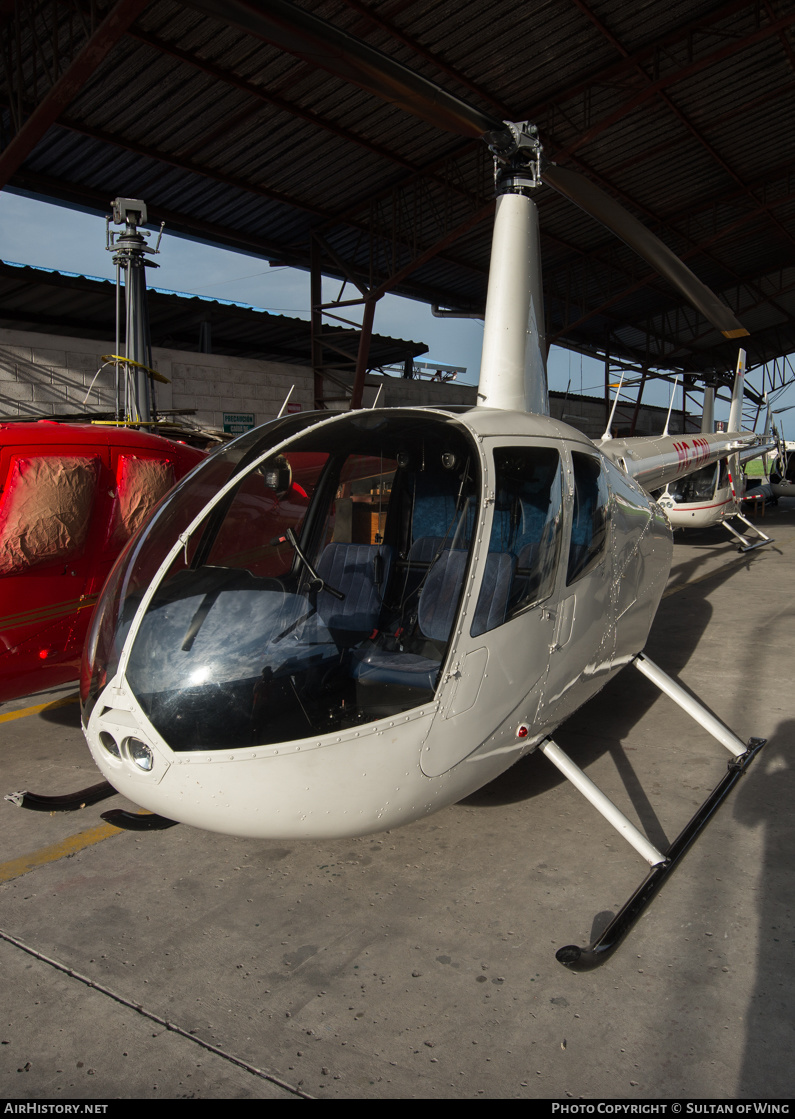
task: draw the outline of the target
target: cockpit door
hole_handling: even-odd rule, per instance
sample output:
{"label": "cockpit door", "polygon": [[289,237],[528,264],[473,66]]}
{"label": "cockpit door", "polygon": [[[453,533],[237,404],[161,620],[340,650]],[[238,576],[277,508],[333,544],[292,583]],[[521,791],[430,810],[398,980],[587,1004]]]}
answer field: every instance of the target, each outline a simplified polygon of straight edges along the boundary
{"label": "cockpit door", "polygon": [[481,748],[516,748],[516,727],[534,721],[547,670],[557,617],[552,606],[562,553],[563,513],[563,475],[560,449],[551,441],[517,441],[511,447],[495,442],[487,451],[487,480],[469,582],[464,592],[453,649],[438,690],[439,711],[424,745],[421,764],[427,776],[438,776]]}
{"label": "cockpit door", "polygon": [[610,493],[602,456],[574,450],[571,455],[573,488],[567,555],[564,559],[563,584],[555,611],[556,621],[555,638],[550,647],[549,669],[538,719],[543,723],[547,712],[553,712],[556,724],[583,703],[583,694],[597,691],[611,667],[616,630],[612,622],[612,567],[610,549]]}

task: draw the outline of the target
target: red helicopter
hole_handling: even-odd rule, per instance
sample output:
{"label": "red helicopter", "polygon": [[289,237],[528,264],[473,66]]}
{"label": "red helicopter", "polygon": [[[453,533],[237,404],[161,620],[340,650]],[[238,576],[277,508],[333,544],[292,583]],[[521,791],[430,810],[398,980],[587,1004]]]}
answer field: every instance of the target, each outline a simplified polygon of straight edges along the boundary
{"label": "red helicopter", "polygon": [[[165,438],[139,428],[157,422],[153,381],[165,381],[153,366],[146,300],[146,267],[158,267],[149,257],[160,251],[147,245],[148,234],[138,228],[148,220],[144,201],[119,197],[111,203],[113,213],[107,217],[106,246],[116,265],[116,347],[107,360],[115,363],[116,387],[115,419],[82,423],[49,420],[0,421],[0,703],[78,679],[82,649],[98,595],[114,562],[163,496],[206,456],[206,452],[187,445],[178,434]],[[121,357],[122,304],[125,310],[126,339]],[[111,232],[111,222],[123,229]]]}
{"label": "red helicopter", "polygon": [[[107,223],[106,245],[117,267],[117,309],[116,352],[106,359],[116,367],[116,419],[85,424],[50,420],[0,422],[0,703],[79,679],[81,653],[96,601],[115,561],[164,495],[207,456],[205,451],[186,444],[177,433],[166,438],[140,428],[157,422],[153,381],[165,380],[153,367],[146,301],[145,268],[158,266],[148,257],[159,252],[146,244],[147,209],[142,199],[115,198]],[[246,519],[262,515],[260,491],[264,482],[265,507],[277,506],[287,526],[300,523],[325,462],[325,456],[307,454],[290,465],[285,458],[255,482],[247,504],[243,496],[239,521],[230,521],[226,530],[245,554]],[[293,553],[288,534],[276,539],[276,557]],[[379,474],[379,463],[363,460],[361,478]],[[122,302],[126,320],[125,355],[120,355]],[[110,231],[112,221],[122,230]]]}
{"label": "red helicopter", "polygon": [[[0,703],[79,679],[81,653],[97,599],[114,562],[163,496],[206,456],[206,451],[140,430],[110,425],[42,421],[0,423]],[[288,524],[300,522],[323,467],[324,457],[307,453],[294,471],[285,461],[262,480]],[[364,460],[358,475],[365,480],[378,472],[378,460]],[[248,505],[243,501],[243,520],[263,513],[254,495]],[[244,523],[231,522],[226,530],[242,542]],[[287,536],[279,536],[277,554],[291,547]]]}
{"label": "red helicopter", "polygon": [[0,703],[78,679],[82,648],[98,595],[116,558],[150,513],[155,504],[206,455],[204,451],[142,431],[123,427],[43,421],[0,423]]}

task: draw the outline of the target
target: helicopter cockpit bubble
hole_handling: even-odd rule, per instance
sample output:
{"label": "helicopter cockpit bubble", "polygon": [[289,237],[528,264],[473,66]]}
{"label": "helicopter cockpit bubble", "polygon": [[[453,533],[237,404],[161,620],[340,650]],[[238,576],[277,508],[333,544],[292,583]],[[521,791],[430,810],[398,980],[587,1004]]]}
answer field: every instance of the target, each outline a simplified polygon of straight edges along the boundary
{"label": "helicopter cockpit bubble", "polygon": [[[642,647],[670,560],[670,529],[646,495],[582,435],[546,417],[502,410],[427,408],[345,413],[252,431],[209,460],[160,509],[127,554],[102,596],[85,666],[83,719],[92,754],[111,784],[149,810],[178,818],[216,831],[261,836],[354,835],[406,823],[470,793],[538,745],[546,733],[597,691]],[[281,501],[260,470],[282,455],[293,473],[290,488]],[[128,741],[133,737],[152,752],[146,771]]]}
{"label": "helicopter cockpit bubble", "polygon": [[[705,509],[711,508],[716,512],[720,510],[722,504],[727,505],[730,484],[728,460],[724,459],[711,463],[683,477],[669,482],[665,488],[655,492],[654,496],[668,512],[682,506],[681,512],[688,512],[686,507],[700,504]],[[720,503],[720,490],[727,491],[724,495],[725,501]],[[676,520],[674,525],[679,526],[680,522]]]}
{"label": "helicopter cockpit bubble", "polygon": [[282,418],[243,434],[227,445],[218,447],[203,461],[200,473],[194,472],[184,478],[170,493],[147,523],[128,543],[119,556],[109,576],[92,620],[92,624],[84,649],[81,671],[81,700],[85,724],[102,688],[116,672],[125,638],[142,597],[152,582],[167,551],[182,535],[206,506],[264,446],[270,445],[311,423],[315,417],[299,414]]}
{"label": "helicopter cockpit bubble", "polygon": [[[212,497],[199,471],[171,509],[147,533],[145,571],[138,548],[100,606],[89,656],[120,669],[142,710],[162,740],[175,752],[229,748],[305,738],[372,719],[380,710],[403,710],[433,696],[450,639],[481,505],[479,455],[467,430],[450,415],[407,416],[397,413],[375,423],[365,415],[346,416],[274,443],[266,437],[229,456],[225,482],[216,461]],[[400,680],[381,680],[373,693],[368,675],[369,652],[385,648],[398,664]],[[89,664],[84,702],[87,714],[103,680]],[[422,669],[405,683],[405,668],[422,663]]]}

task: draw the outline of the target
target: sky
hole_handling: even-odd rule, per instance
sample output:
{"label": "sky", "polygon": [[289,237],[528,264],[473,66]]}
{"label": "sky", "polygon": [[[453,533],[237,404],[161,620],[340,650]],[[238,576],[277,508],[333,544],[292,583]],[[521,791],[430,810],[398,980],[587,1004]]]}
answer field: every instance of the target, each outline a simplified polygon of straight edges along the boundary
{"label": "sky", "polygon": [[[285,267],[270,267],[266,260],[173,235],[165,229],[157,258],[158,268],[147,269],[148,285],[171,291],[237,302],[279,314],[309,319],[309,273]],[[0,260],[109,279],[116,278],[111,253],[105,250],[105,221],[102,215],[90,214],[5,190],[0,192]],[[419,360],[466,367],[464,383],[477,383],[483,332],[482,320],[433,318],[430,307],[416,301],[387,295],[377,305],[374,330],[385,335],[425,343],[430,351]],[[548,368],[550,389],[601,396],[604,390],[603,363],[554,346],[549,355]],[[668,387],[659,384],[644,392],[644,402],[668,405]],[[337,297],[339,282],[328,280],[323,296]],[[728,407],[716,406],[716,419],[727,419]],[[779,404],[795,403],[795,392],[788,392]],[[681,391],[674,406],[681,408]],[[149,243],[154,246],[156,235],[150,234]]]}

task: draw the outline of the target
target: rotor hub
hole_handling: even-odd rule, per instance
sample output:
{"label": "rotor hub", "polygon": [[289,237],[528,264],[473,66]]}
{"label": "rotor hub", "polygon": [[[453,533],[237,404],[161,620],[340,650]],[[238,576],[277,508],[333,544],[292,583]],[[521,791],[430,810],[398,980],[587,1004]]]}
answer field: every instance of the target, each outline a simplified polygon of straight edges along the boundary
{"label": "rotor hub", "polygon": [[505,128],[485,133],[484,138],[494,156],[495,193],[499,195],[512,193],[527,194],[541,184],[541,158],[543,149],[539,139],[537,127],[528,121],[516,122],[504,121]]}

